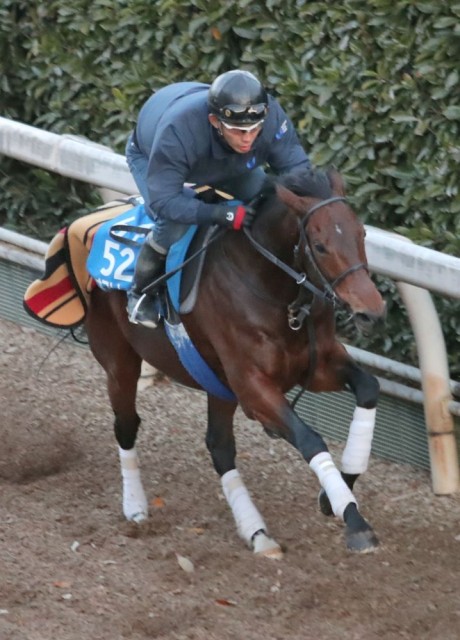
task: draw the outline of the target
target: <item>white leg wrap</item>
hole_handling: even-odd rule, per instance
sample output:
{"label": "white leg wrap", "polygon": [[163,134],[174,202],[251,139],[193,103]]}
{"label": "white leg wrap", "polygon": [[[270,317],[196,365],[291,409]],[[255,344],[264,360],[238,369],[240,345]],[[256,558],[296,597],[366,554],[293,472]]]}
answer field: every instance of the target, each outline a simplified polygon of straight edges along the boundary
{"label": "white leg wrap", "polygon": [[356,500],[351,491],[346,484],[328,452],[322,452],[313,457],[309,464],[311,468],[317,476],[330,501],[331,507],[335,515],[343,518],[343,514],[347,505],[351,502],[356,504]]}
{"label": "white leg wrap", "polygon": [[370,455],[374,429],[376,413],[376,409],[367,409],[356,406],[353,416],[345,448],[342,457],[342,472],[352,474],[361,474],[367,470]]}
{"label": "white leg wrap", "polygon": [[135,448],[128,450],[124,450],[119,447],[119,453],[123,486],[123,512],[127,520],[138,522],[147,519],[148,513],[148,504],[142,484],[140,474],[137,455]]}
{"label": "white leg wrap", "polygon": [[221,480],[224,494],[231,509],[236,522],[239,535],[249,544],[254,533],[260,529],[267,530],[262,517],[252,502],[248,492],[237,469],[233,469],[222,476]]}

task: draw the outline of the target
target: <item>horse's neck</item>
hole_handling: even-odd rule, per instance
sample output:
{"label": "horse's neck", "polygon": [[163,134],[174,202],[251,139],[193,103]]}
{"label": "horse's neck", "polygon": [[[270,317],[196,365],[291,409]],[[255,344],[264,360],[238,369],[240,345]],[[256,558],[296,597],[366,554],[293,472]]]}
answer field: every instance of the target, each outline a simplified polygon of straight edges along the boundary
{"label": "horse's neck", "polygon": [[[282,300],[290,301],[296,295],[297,285],[280,267],[259,252],[241,232],[237,234],[231,232],[226,234],[224,241],[224,254],[231,264],[247,282],[278,297]],[[268,214],[256,219],[251,232],[254,240],[274,256],[278,260],[293,268],[295,261],[294,249],[298,239],[298,227],[295,216]]]}
{"label": "horse's neck", "polygon": [[286,212],[282,213],[275,211],[270,211],[256,219],[253,229],[253,236],[260,244],[278,258],[290,266],[293,266],[294,258],[294,248],[298,241],[299,233],[299,227],[297,217],[292,213]]}

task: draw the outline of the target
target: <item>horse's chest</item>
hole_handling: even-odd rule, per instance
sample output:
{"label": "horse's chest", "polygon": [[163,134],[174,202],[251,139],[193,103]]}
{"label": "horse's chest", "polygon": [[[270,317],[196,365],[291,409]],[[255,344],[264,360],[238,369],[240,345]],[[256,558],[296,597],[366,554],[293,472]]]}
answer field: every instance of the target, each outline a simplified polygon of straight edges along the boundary
{"label": "horse's chest", "polygon": [[277,376],[286,380],[287,384],[296,384],[299,378],[305,370],[306,363],[308,362],[309,352],[308,347],[304,345],[298,345],[280,350],[277,355],[278,363],[278,367]]}

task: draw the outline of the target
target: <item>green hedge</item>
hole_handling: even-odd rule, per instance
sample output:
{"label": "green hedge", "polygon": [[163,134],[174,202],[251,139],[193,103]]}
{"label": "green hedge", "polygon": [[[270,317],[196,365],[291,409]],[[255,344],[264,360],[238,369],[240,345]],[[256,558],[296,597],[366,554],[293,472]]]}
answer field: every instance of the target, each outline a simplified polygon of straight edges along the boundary
{"label": "green hedge", "polygon": [[[193,78],[210,82],[215,75],[230,68],[245,67],[259,75],[288,111],[316,165],[335,164],[345,177],[353,205],[367,223],[407,235],[419,244],[460,256],[459,136],[460,120],[459,62],[460,58],[460,4],[409,0],[348,0],[338,3],[297,0],[238,0],[220,5],[202,0],[74,0],[71,4],[63,0],[3,0],[0,10],[1,115],[56,132],[82,135],[123,152],[126,136],[135,121],[138,109],[153,90],[170,82]],[[0,211],[0,222],[29,233],[36,218],[41,237],[49,237],[56,228],[56,221],[65,222],[96,202],[97,196],[86,187],[3,159],[0,186],[5,194]],[[397,311],[397,297],[392,287],[386,283],[391,312],[386,335],[369,343],[376,350],[409,362],[414,362],[412,339],[406,318]],[[436,303],[443,320],[454,373],[460,373],[458,304],[437,298]],[[49,212],[49,230],[44,212]]]}

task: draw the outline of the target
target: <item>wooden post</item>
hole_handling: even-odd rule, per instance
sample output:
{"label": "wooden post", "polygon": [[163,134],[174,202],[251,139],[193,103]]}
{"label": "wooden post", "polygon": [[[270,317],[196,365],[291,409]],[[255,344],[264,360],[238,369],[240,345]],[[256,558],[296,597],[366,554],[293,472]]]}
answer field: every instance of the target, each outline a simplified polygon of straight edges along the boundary
{"label": "wooden post", "polygon": [[454,430],[454,421],[448,407],[452,399],[449,382],[449,372],[444,338],[431,295],[426,290],[398,281],[397,286],[409,314],[417,346],[420,370],[422,375],[422,388],[424,395],[424,410],[427,430],[433,492],[438,495],[449,495],[460,490],[460,476],[457,447]]}

